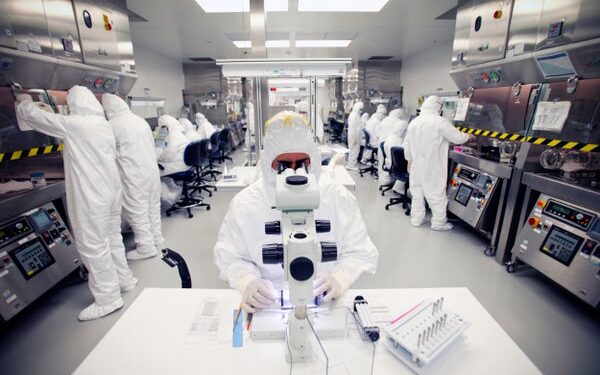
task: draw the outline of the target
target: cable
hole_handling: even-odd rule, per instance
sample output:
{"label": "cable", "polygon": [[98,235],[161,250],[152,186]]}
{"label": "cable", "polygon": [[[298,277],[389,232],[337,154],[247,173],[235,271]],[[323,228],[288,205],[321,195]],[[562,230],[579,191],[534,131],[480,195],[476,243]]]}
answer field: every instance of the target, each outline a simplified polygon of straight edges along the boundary
{"label": "cable", "polygon": [[310,320],[308,315],[307,314],[306,319],[311,329],[325,357],[326,361],[326,375],[328,375],[329,365],[329,358],[321,342],[321,341],[314,328],[311,321]]}
{"label": "cable", "polygon": [[293,365],[293,361],[291,349],[289,343],[289,337],[288,332],[289,334],[289,329],[286,329],[285,332],[285,340],[287,349],[290,356],[290,375],[292,375]]}

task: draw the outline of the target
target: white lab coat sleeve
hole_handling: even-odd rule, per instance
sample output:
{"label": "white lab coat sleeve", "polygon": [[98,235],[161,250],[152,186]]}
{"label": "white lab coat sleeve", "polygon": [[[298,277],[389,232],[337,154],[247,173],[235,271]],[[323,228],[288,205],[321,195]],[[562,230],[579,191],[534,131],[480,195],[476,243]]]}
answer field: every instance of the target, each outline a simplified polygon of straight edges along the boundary
{"label": "white lab coat sleeve", "polygon": [[214,260],[219,270],[219,276],[221,280],[228,281],[231,287],[237,289],[242,293],[248,282],[261,277],[261,272],[257,265],[252,261],[250,253],[242,232],[239,221],[239,215],[237,207],[238,200],[234,198],[231,202],[227,213],[224,219],[219,232],[217,242],[214,249]]}
{"label": "white lab coat sleeve", "polygon": [[66,137],[68,122],[65,116],[48,112],[39,108],[32,102],[23,102],[17,106],[17,115],[20,121],[24,121],[35,130],[44,134],[54,137],[62,139]]}
{"label": "white lab coat sleeve", "polygon": [[412,153],[411,155],[412,150],[410,142],[410,138],[408,134],[403,144],[404,152],[404,156],[407,161],[412,161]]}
{"label": "white lab coat sleeve", "polygon": [[333,267],[332,274],[346,281],[348,287],[357,280],[362,273],[367,272],[372,274],[376,272],[379,254],[377,249],[368,235],[367,230],[355,197],[343,186],[336,185],[334,188],[338,190],[336,196],[336,210],[337,216],[335,232],[340,234],[337,238],[338,254],[338,259]]}
{"label": "white lab coat sleeve", "polygon": [[468,141],[469,137],[466,133],[462,133],[447,120],[442,118],[443,124],[441,127],[441,133],[444,138],[449,142],[453,144],[462,144]]}

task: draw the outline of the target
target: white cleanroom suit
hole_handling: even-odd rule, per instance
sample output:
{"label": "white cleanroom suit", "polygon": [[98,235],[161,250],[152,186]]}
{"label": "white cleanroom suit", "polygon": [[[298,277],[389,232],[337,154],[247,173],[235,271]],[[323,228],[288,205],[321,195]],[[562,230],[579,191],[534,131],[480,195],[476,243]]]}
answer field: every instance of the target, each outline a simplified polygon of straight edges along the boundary
{"label": "white cleanroom suit", "polygon": [[438,96],[433,95],[426,98],[421,108],[420,115],[409,124],[405,141],[405,158],[411,163],[410,170],[410,191],[412,195],[411,224],[419,226],[423,223],[425,216],[425,198],[432,211],[431,228],[435,230],[448,230],[452,228],[451,224],[447,222],[447,195],[446,191],[447,183],[449,144],[462,144],[471,139],[469,135],[462,133],[453,126],[451,122],[441,116],[442,102]]}
{"label": "white cleanroom suit", "polygon": [[185,164],[184,159],[184,151],[190,141],[185,135],[183,125],[176,119],[169,115],[162,115],[158,121],[158,126],[168,130],[168,134],[165,147],[161,150],[156,151],[158,163],[164,168],[160,170],[161,177],[175,173],[187,171],[190,167]]}
{"label": "white cleanroom suit", "polygon": [[[391,130],[384,143],[384,149],[387,155],[385,166],[389,169],[392,165],[392,156],[391,149],[394,147],[403,147],[406,134],[407,125],[406,121],[402,120],[398,120],[390,126]],[[404,193],[404,183],[400,181],[396,181],[393,186],[393,190],[398,193]],[[391,182],[389,174],[385,173],[385,186]],[[380,181],[382,178],[380,174]]]}
{"label": "white cleanroom suit", "polygon": [[125,216],[133,231],[136,245],[136,249],[127,253],[127,259],[134,260],[156,256],[164,241],[161,230],[161,211],[160,200],[161,190],[160,175],[155,154],[153,134],[149,125],[144,119],[132,113],[125,101],[113,94],[103,94],[102,99],[102,104],[116,139],[117,165],[119,169],[123,191],[123,208]]}
{"label": "white cleanroom suit", "polygon": [[122,193],[118,170],[115,158],[116,153],[115,138],[101,105],[90,90],[81,86],[73,86],[68,93],[66,101],[71,114],[66,116],[48,112],[39,108],[29,99],[21,102],[17,108],[17,116],[37,131],[62,140],[64,144],[63,152],[65,175],[65,183],[69,217],[78,251],[84,264],[89,272],[88,285],[96,301],[79,314],[79,320],[90,320],[102,317],[122,307],[121,289],[132,290],[137,282],[128,267],[121,235],[121,213]]}
{"label": "white cleanroom suit", "polygon": [[348,140],[348,146],[350,150],[348,157],[347,168],[353,170],[357,169],[358,158],[360,150],[360,142],[362,135],[362,123],[361,116],[364,106],[363,102],[358,102],[353,105],[352,110],[348,118],[348,130],[347,134]]}
{"label": "white cleanroom suit", "polygon": [[[380,129],[378,136],[380,143],[385,143],[386,159],[386,166],[388,169],[391,165],[391,156],[387,142],[391,133],[393,132],[397,133],[394,139],[394,146],[402,146],[403,141],[408,124],[405,118],[403,109],[399,108],[391,111],[388,117],[387,117],[380,123],[378,128]],[[381,162],[378,165],[378,174],[379,178],[378,182],[380,186],[386,185],[390,182],[389,178],[389,174],[383,171],[383,158],[379,157]],[[401,140],[397,139],[401,136]]]}
{"label": "white cleanroom suit", "polygon": [[198,125],[199,132],[201,128],[205,136],[205,138],[210,138],[213,133],[216,132],[216,128],[210,123],[202,113],[198,112],[195,116],[195,120],[197,127]]}
{"label": "white cleanroom suit", "polygon": [[200,131],[196,130],[196,126],[190,121],[186,118],[181,117],[179,121],[182,125],[184,129],[184,134],[191,142],[203,139],[205,138],[203,128],[200,133]]}
{"label": "white cleanroom suit", "polygon": [[301,116],[292,112],[281,112],[267,123],[263,150],[259,164],[261,175],[259,179],[234,197],[222,224],[214,250],[215,262],[220,272],[220,278],[229,282],[231,286],[243,293],[243,307],[248,311],[267,306],[272,299],[273,288],[286,288],[282,265],[265,265],[262,261],[262,245],[277,242],[282,238],[265,235],[265,222],[281,220],[281,212],[273,208],[275,204],[275,187],[277,172],[272,169],[272,163],[279,155],[287,153],[307,153],[310,158],[309,173],[313,173],[319,179],[320,205],[314,212],[316,220],[331,220],[331,232],[317,235],[317,241],[335,241],[338,249],[338,261],[330,263],[318,263],[315,293],[327,292],[326,298],[335,298],[341,294],[364,272],[375,273],[379,253],[369,237],[355,198],[346,188],[336,183],[327,173],[322,174],[320,164],[321,158],[308,126]]}

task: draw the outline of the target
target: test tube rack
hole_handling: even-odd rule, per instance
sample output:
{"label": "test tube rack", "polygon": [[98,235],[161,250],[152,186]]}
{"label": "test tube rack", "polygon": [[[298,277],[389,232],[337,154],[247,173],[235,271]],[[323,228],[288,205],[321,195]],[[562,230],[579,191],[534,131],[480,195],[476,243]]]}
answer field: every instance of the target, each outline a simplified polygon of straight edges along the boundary
{"label": "test tube rack", "polygon": [[443,297],[435,301],[424,301],[408,313],[383,329],[386,334],[384,342],[386,348],[409,367],[418,374],[424,372],[428,365],[449,347],[471,324],[459,315],[443,308],[444,299]]}

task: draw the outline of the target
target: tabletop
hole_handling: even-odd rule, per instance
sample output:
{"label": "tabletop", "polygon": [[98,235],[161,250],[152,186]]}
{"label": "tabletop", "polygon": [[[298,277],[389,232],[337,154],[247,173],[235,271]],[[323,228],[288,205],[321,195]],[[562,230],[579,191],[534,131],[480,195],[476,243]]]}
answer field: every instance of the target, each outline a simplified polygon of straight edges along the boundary
{"label": "tabletop", "polygon": [[[257,167],[251,166],[240,166],[232,168],[228,173],[237,175],[237,179],[234,181],[224,181],[222,178],[215,184],[219,191],[231,191],[235,192],[240,191],[255,181],[258,177]],[[356,188],[356,184],[354,180],[347,170],[342,166],[336,164],[334,172],[335,181],[339,184],[344,186],[353,192]]]}
{"label": "tabletop", "polygon": [[[284,340],[253,341],[244,330],[243,346],[239,348],[232,347],[233,310],[239,305],[240,295],[236,290],[208,289],[172,289],[146,288],[76,370],[74,374],[194,374],[287,374],[291,370],[285,359],[286,347]],[[390,319],[401,314],[425,299],[444,298],[446,308],[461,315],[471,323],[464,335],[427,369],[427,374],[540,374],[540,372],[469,291],[465,288],[415,288],[411,289],[372,289],[348,291],[338,303],[349,306],[356,295],[364,295],[372,309],[389,309]],[[374,351],[374,374],[414,374],[411,370],[387,351],[380,339],[374,346],[360,339],[350,329],[347,337],[321,340],[329,358],[329,374],[370,374],[371,360]],[[324,356],[317,356],[311,364],[293,364],[293,374],[325,374]]]}

